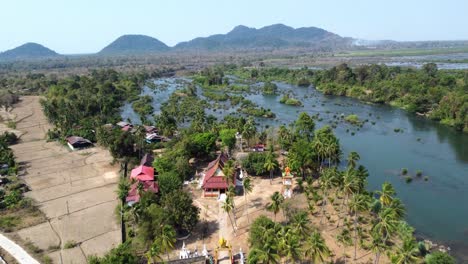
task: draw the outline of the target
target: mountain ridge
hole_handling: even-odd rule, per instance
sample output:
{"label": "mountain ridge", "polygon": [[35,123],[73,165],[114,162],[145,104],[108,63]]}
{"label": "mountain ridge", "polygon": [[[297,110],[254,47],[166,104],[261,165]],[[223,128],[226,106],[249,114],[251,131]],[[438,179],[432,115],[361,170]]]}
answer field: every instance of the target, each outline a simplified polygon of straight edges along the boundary
{"label": "mountain ridge", "polygon": [[58,53],[40,44],[32,42],[28,42],[12,49],[5,51],[0,53],[0,60],[9,60],[26,59],[24,58],[30,59],[51,58],[60,56]]}
{"label": "mountain ridge", "polygon": [[136,34],[127,34],[119,37],[101,50],[96,54],[100,55],[127,54],[150,53],[156,53],[168,51],[170,48],[169,46],[157,39],[149,36]]}

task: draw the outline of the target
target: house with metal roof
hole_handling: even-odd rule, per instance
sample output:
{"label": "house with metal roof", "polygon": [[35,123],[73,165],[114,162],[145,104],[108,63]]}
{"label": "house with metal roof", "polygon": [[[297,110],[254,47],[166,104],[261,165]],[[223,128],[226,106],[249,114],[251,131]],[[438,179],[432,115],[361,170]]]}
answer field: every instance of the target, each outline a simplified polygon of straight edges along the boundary
{"label": "house with metal roof", "polygon": [[93,146],[93,143],[89,140],[81,137],[75,136],[71,136],[66,138],[67,142],[67,144],[70,148],[72,150],[76,150],[91,147]]}

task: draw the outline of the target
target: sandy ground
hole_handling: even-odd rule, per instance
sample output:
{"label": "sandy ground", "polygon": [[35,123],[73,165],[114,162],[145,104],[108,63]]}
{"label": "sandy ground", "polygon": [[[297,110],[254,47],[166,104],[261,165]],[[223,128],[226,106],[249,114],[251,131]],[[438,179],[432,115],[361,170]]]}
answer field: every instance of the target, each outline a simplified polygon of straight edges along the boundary
{"label": "sandy ground", "polygon": [[[196,231],[192,237],[185,241],[187,248],[191,250],[198,249],[199,253],[203,247],[204,242],[211,253],[217,247],[219,238],[224,237],[232,247],[234,255],[241,250],[247,255],[249,249],[248,236],[251,222],[260,215],[264,215],[274,219],[274,215],[270,212],[266,210],[266,206],[270,201],[270,196],[276,191],[281,191],[282,186],[281,179],[276,177],[270,185],[269,179],[264,179],[257,177],[252,177],[254,187],[252,193],[247,196],[247,204],[243,196],[239,196],[235,197],[236,215],[236,220],[238,228],[235,234],[226,213],[222,210],[220,202],[213,198],[203,198],[200,191],[193,191],[195,204],[201,208],[201,219],[208,222],[210,226],[208,233],[209,236],[203,241],[199,231]],[[312,226],[316,228],[320,231],[328,246],[334,254],[332,257],[333,263],[344,263],[343,254],[343,246],[337,243],[335,238],[341,230],[341,228],[336,229],[336,223],[329,223],[325,218],[322,225],[320,225],[320,207],[316,205],[315,214],[310,216]],[[345,251],[347,256],[346,263],[373,263],[375,254],[358,248],[356,261],[353,260],[354,252],[354,246],[346,246]],[[287,199],[293,207],[307,209],[307,204],[306,199],[303,194],[295,193],[291,199]],[[330,215],[330,219],[337,220],[338,216],[333,207],[334,206],[328,205],[325,210],[327,215]],[[279,223],[286,220],[281,212],[277,214],[276,219]],[[390,263],[386,256],[382,254],[379,263]],[[219,252],[219,258],[228,257],[228,252]],[[176,251],[182,247],[180,242],[176,247]],[[245,210],[247,205],[248,212]]]}
{"label": "sandy ground", "polygon": [[[39,97],[27,96],[9,113],[17,120],[16,131],[21,137],[21,143],[12,146],[17,160],[23,167],[20,174],[31,190],[26,195],[34,199],[48,218],[47,222],[18,231],[18,235],[24,240],[30,240],[38,247],[44,250],[60,249],[49,254],[55,263],[86,263],[86,255],[102,255],[120,243],[120,228],[114,214],[114,209],[118,203],[115,192],[118,180],[118,167],[110,165],[111,157],[106,150],[96,147],[73,152],[56,142],[45,142],[45,136],[49,126],[39,104]],[[71,249],[62,249],[68,241],[74,241],[79,245]],[[5,126],[0,126],[1,133]]]}

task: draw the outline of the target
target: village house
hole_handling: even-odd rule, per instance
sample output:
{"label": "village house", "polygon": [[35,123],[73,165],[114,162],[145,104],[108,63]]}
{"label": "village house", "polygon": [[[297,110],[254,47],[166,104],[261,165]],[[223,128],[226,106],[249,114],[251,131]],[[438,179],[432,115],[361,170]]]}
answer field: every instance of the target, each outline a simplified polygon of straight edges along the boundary
{"label": "village house", "polygon": [[75,136],[71,136],[66,138],[67,142],[67,144],[71,150],[77,150],[93,146],[93,143],[87,139],[81,137]]}
{"label": "village house", "polygon": [[[202,185],[203,191],[203,197],[218,197],[222,193],[226,193],[229,186],[224,177],[225,176],[223,172],[224,165],[229,159],[226,154],[222,153],[213,161],[211,161],[205,171]],[[231,179],[232,182],[235,179]]]}
{"label": "village house", "polygon": [[154,181],[154,168],[152,167],[141,165],[132,170],[130,178],[135,180],[138,181]]}

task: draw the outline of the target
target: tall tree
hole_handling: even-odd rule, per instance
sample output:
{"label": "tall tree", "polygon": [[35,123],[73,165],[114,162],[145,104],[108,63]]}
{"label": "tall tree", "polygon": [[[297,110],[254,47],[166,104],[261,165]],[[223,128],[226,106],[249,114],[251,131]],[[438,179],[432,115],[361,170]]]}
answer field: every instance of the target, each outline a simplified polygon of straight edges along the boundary
{"label": "tall tree", "polygon": [[270,184],[272,183],[273,173],[273,172],[278,166],[277,161],[272,153],[268,153],[265,160],[264,167],[266,170],[270,172]]}
{"label": "tall tree", "polygon": [[373,232],[371,241],[370,248],[375,254],[374,264],[378,264],[379,262],[381,253],[386,249],[386,246],[380,234]]}
{"label": "tall tree", "polygon": [[245,203],[245,211],[247,215],[248,222],[250,223],[250,219],[248,213],[248,209],[247,194],[251,193],[253,189],[253,184],[252,186],[251,178],[249,177],[245,177],[243,180],[242,185],[243,183],[243,188]]}
{"label": "tall tree", "polygon": [[267,206],[267,210],[274,213],[274,220],[276,223],[276,217],[277,213],[281,210],[281,205],[282,205],[284,201],[284,197],[277,191],[273,193],[273,194],[271,197],[271,201]]}
{"label": "tall tree", "polygon": [[386,182],[382,184],[382,190],[377,192],[380,196],[380,200],[383,206],[389,206],[392,202],[396,193],[395,190],[391,184],[387,182]]}
{"label": "tall tree", "polygon": [[323,239],[321,235],[318,231],[314,231],[307,239],[304,246],[305,247],[304,254],[306,258],[310,259],[311,262],[316,263],[324,263],[326,259],[328,259],[331,253],[330,249],[327,246],[324,239]]}
{"label": "tall tree", "polygon": [[354,221],[354,260],[358,259],[357,258],[357,246],[358,224],[358,216],[359,212],[361,212],[366,211],[369,207],[369,196],[362,194],[355,194],[351,199],[349,205],[349,209],[352,214],[353,214],[354,218],[353,223]]}
{"label": "tall tree", "polygon": [[[234,208],[232,200],[228,195],[222,206],[222,208],[226,213],[228,216],[232,226],[234,234],[235,232],[236,234],[236,229],[235,224],[231,219],[231,215],[230,215]],[[234,218],[235,220],[235,216],[234,214]]]}
{"label": "tall tree", "polygon": [[157,243],[160,245],[162,252],[163,250],[166,254],[168,262],[169,260],[169,251],[173,249],[174,248],[174,244],[176,241],[176,233],[173,227],[169,225],[164,225],[161,231],[160,236],[156,238]]}
{"label": "tall tree", "polygon": [[294,122],[295,132],[296,136],[303,138],[310,142],[312,139],[314,134],[315,124],[311,116],[309,116],[306,112],[302,112],[301,114],[300,112],[298,119]]}
{"label": "tall tree", "polygon": [[228,185],[228,186],[232,183],[234,174],[235,172],[235,165],[233,160],[228,160],[224,165],[223,170],[224,177],[223,175],[223,177],[226,182]]}

